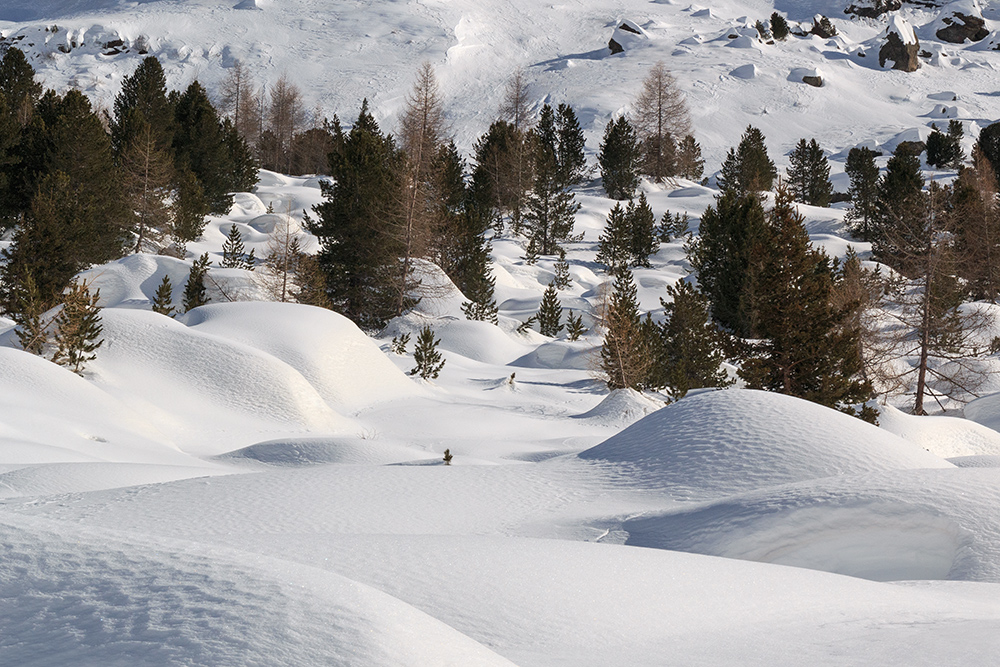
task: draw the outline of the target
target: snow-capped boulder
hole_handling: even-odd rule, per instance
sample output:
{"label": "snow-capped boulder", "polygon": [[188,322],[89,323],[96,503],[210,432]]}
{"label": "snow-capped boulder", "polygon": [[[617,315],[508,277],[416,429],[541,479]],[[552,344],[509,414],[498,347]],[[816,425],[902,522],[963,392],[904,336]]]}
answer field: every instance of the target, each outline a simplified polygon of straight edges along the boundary
{"label": "snow-capped boulder", "polygon": [[884,68],[889,60],[893,63],[891,68],[907,72],[916,71],[920,66],[918,57],[919,43],[910,24],[904,19],[898,15],[894,15],[891,19],[885,33],[885,42],[879,52],[879,65]]}
{"label": "snow-capped boulder", "polygon": [[730,75],[736,78],[747,80],[755,78],[757,73],[757,69],[756,65],[751,63],[737,67],[730,72]]}
{"label": "snow-capped boulder", "polygon": [[835,36],[837,34],[837,30],[828,17],[817,13],[813,20],[813,25],[810,31],[812,34],[825,39]]}
{"label": "snow-capped boulder", "polygon": [[989,31],[986,27],[981,8],[977,0],[956,0],[945,7],[934,25],[937,38],[943,41],[960,44],[968,40],[975,42],[981,41],[989,35]]}
{"label": "snow-capped boulder", "polygon": [[648,38],[643,30],[637,24],[624,19],[614,31],[608,45],[612,55],[626,51],[646,42]]}

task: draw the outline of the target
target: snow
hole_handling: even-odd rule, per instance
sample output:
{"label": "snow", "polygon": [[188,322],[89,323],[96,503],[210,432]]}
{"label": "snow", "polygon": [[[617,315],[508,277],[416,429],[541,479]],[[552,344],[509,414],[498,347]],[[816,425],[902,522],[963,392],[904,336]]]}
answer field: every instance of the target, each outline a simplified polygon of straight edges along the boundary
{"label": "snow", "polygon": [[[593,314],[610,279],[595,261],[597,241],[611,206],[596,179],[577,188],[579,241],[565,244],[573,283],[558,294],[564,310],[581,314],[589,331],[578,341],[516,330],[533,314],[554,272],[552,256],[527,265],[523,240],[500,235],[492,244],[499,323],[469,322],[460,310],[465,298],[435,265],[417,264],[426,289],[419,306],[372,339],[336,313],[297,304],[267,303],[254,273],[218,268],[223,241],[233,224],[259,258],[278,223],[302,230],[303,213],[322,200],[322,175],[295,177],[264,171],[254,193],[235,193],[231,211],[214,217],[183,258],[136,254],[83,273],[101,293],[105,342],[83,377],[18,349],[11,320],[0,321],[0,663],[14,665],[267,664],[603,666],[681,664],[728,665],[991,665],[1000,647],[1000,512],[1000,404],[995,393],[967,404],[945,401],[948,416],[914,417],[900,411],[908,397],[880,406],[879,427],[798,399],[742,389],[695,392],[665,407],[662,395],[607,390],[596,369],[600,337]],[[847,19],[835,0],[789,3],[723,0],[708,7],[673,1],[551,4],[459,0],[404,3],[281,1],[8,0],[0,4],[0,34],[22,47],[48,87],[78,86],[107,108],[138,61],[140,40],[162,61],[171,89],[199,78],[214,92],[238,57],[261,85],[285,73],[302,88],[306,106],[350,124],[364,96],[384,129],[393,131],[416,69],[426,59],[436,68],[454,139],[465,155],[493,119],[512,70],[523,65],[532,109],[568,101],[579,115],[592,165],[607,121],[628,112],[652,63],[666,61],[687,98],[709,181],[640,184],[655,213],[688,213],[692,232],[715,197],[714,174],[749,123],[761,129],[780,171],[799,139],[816,137],[830,159],[836,190],[847,191],[844,160],[855,145],[891,152],[900,142],[926,139],[932,123],[959,119],[968,138],[1000,116],[995,87],[996,32],[978,45],[942,45],[932,33],[943,10],[910,5],[876,20]],[[148,311],[158,285],[169,276],[177,307],[192,259],[207,252],[213,261],[210,304],[171,319]],[[660,318],[664,289],[689,273],[682,240],[665,244],[635,276],[642,308]],[[840,206],[800,208],[813,243],[835,257],[871,249],[849,238]],[[830,40],[807,35],[765,45],[752,25],[777,10],[807,27],[817,12],[830,17],[839,34]],[[931,53],[916,74],[880,70],[876,54],[889,30]],[[446,363],[439,379],[412,378],[414,336],[424,324],[433,329]],[[411,334],[406,354],[389,351],[392,336]],[[129,51],[104,56],[103,42],[122,38]],[[802,76],[823,76],[823,88],[802,85]],[[991,30],[997,6],[982,4]],[[303,247],[314,252],[317,239],[303,233]],[[612,36],[626,49],[611,57]]]}

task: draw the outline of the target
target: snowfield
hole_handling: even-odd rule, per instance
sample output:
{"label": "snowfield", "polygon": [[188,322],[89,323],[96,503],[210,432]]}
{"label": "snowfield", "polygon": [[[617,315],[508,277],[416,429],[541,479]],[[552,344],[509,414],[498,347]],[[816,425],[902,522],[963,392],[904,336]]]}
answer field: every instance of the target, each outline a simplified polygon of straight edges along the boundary
{"label": "snowfield", "polygon": [[[19,349],[11,320],[0,318],[0,665],[363,665],[568,667],[622,665],[994,665],[1000,645],[1000,393],[921,419],[904,413],[907,397],[881,407],[880,428],[800,399],[737,388],[695,392],[668,406],[663,395],[608,390],[593,372],[601,341],[591,317],[609,278],[595,261],[597,240],[611,206],[597,178],[577,189],[579,241],[565,244],[573,283],[558,296],[591,330],[578,341],[516,330],[536,309],[554,270],[552,256],[527,265],[523,240],[503,235],[492,243],[499,324],[466,321],[460,309],[465,298],[436,266],[421,263],[419,273],[434,295],[372,339],[339,314],[307,306],[266,302],[253,273],[212,268],[211,304],[172,319],[149,311],[163,275],[175,285],[175,308],[193,258],[207,252],[216,261],[232,224],[261,258],[273,227],[321,202],[320,176],[294,177],[263,171],[255,193],[237,193],[230,214],[214,218],[184,259],[137,254],[84,273],[100,291],[105,342],[83,377]],[[878,68],[878,51],[889,19],[849,19],[842,0],[690,2],[631,0],[542,4],[476,0],[389,2],[290,0],[2,0],[0,38],[23,49],[48,87],[75,85],[108,107],[145,50],[160,58],[173,89],[199,78],[213,91],[238,57],[262,83],[286,73],[323,112],[351,122],[365,96],[383,127],[392,131],[419,63],[434,64],[456,141],[465,154],[492,121],[511,71],[524,66],[535,112],[545,103],[570,102],[581,119],[592,164],[607,121],[627,111],[652,63],[664,60],[685,91],[706,162],[707,183],[641,184],[655,214],[689,213],[691,231],[716,194],[713,174],[749,123],[760,128],[780,169],[798,139],[816,137],[831,161],[835,190],[847,191],[844,159],[855,145],[890,151],[902,141],[926,138],[933,123],[962,120],[967,153],[979,129],[999,119],[1000,3],[959,1],[957,8],[980,7],[991,35],[977,45],[936,41],[944,9],[908,5],[899,13],[928,54],[914,74]],[[642,309],[659,317],[665,288],[689,274],[682,242],[671,242],[634,273]],[[871,248],[848,237],[842,205],[800,208],[813,242],[835,257]],[[413,379],[413,355],[391,352],[390,339],[431,325],[447,363],[436,381]],[[777,9],[808,29],[817,12],[831,17],[839,35],[762,43],[752,27]],[[822,76],[821,88],[803,83],[803,76]],[[611,37],[626,50],[611,56]]]}

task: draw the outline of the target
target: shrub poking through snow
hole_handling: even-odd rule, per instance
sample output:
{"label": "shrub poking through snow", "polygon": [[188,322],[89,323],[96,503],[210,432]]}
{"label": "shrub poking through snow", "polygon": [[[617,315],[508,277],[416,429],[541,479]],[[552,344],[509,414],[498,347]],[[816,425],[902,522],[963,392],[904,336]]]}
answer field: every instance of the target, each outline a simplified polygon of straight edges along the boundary
{"label": "shrub poking through snow", "polygon": [[420,329],[414,352],[414,360],[417,364],[408,374],[413,375],[418,375],[425,380],[437,378],[444,365],[444,361],[440,353],[437,349],[440,340],[434,338],[433,330],[426,325]]}
{"label": "shrub poking through snow", "polygon": [[443,460],[445,464],[446,465],[450,465],[451,462],[454,456],[450,453],[450,449],[446,449],[444,452]]}

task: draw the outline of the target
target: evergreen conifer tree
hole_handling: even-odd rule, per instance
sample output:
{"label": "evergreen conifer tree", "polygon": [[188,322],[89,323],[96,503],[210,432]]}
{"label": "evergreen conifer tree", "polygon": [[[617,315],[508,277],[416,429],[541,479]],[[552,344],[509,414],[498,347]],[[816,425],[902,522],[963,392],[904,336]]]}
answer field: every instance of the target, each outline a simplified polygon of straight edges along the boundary
{"label": "evergreen conifer tree", "polygon": [[928,209],[925,195],[923,191],[924,181],[920,166],[920,159],[902,144],[894,153],[887,165],[886,171],[879,180],[875,213],[875,230],[872,240],[872,250],[876,259],[907,275],[913,258],[920,254],[923,247],[923,232]]}
{"label": "evergreen conifer tree", "polygon": [[697,181],[703,177],[704,171],[704,162],[701,152],[701,148],[692,135],[688,134],[683,137],[678,143],[676,153],[677,171],[677,175],[690,180]]}
{"label": "evergreen conifer tree", "polygon": [[752,345],[750,357],[744,360],[739,373],[750,387],[775,391],[799,397],[832,407],[840,407],[865,401],[871,397],[872,389],[861,377],[863,369],[858,347],[859,330],[844,324],[857,304],[847,304],[840,310],[833,308],[834,275],[829,258],[822,252],[811,249],[803,218],[794,208],[789,192],[783,187],[778,190],[775,206],[768,214],[767,231],[761,242],[752,270],[756,293],[752,294],[756,337],[763,340]]}
{"label": "evergreen conifer tree", "polygon": [[977,139],[976,146],[980,152],[988,161],[994,169],[994,177],[1000,183],[1000,122],[995,122],[982,129]]}
{"label": "evergreen conifer tree", "polygon": [[513,233],[519,234],[522,229],[526,191],[531,178],[530,161],[525,158],[527,138],[525,132],[502,120],[493,122],[486,134],[481,137],[474,146],[474,158],[476,165],[472,174],[473,183],[483,203],[491,207],[502,230],[502,215],[509,215]]}
{"label": "evergreen conifer tree", "polygon": [[643,388],[647,378],[650,361],[649,351],[638,310],[637,293],[630,269],[618,271],[604,318],[605,335],[600,354],[601,370],[610,389],[629,388],[639,390]]}
{"label": "evergreen conifer tree", "polygon": [[567,316],[566,328],[567,334],[567,340],[572,341],[577,341],[587,331],[583,324],[582,315],[574,314],[574,311],[570,310]]}
{"label": "evergreen conifer tree", "polygon": [[665,318],[658,328],[658,353],[650,371],[649,384],[654,387],[666,387],[675,399],[681,398],[691,389],[705,387],[723,387],[732,383],[722,366],[724,356],[721,350],[724,344],[723,336],[717,325],[710,320],[710,307],[707,298],[688,281],[679,281],[676,285],[666,287],[670,302],[660,299]]}
{"label": "evergreen conifer tree", "polygon": [[23,350],[41,357],[49,340],[48,322],[43,317],[47,307],[32,277],[29,273],[18,288],[15,298],[15,307],[9,314],[17,326],[16,335]]}
{"label": "evergreen conifer tree", "polygon": [[698,275],[699,284],[711,303],[713,318],[725,328],[742,337],[752,336],[752,327],[750,268],[753,255],[765,232],[765,215],[757,194],[744,194],[726,190],[717,199],[715,207],[708,207],[703,214],[699,228],[700,232],[689,247],[688,259]]}
{"label": "evergreen conifer tree", "polygon": [[185,288],[182,304],[185,313],[197,307],[207,304],[209,301],[206,291],[206,286],[204,280],[211,264],[208,253],[207,252],[193,262]]}
{"label": "evergreen conifer tree", "polygon": [[68,368],[81,376],[86,362],[96,359],[96,351],[104,341],[100,338],[102,327],[98,304],[99,290],[91,294],[86,282],[72,281],[69,291],[64,297],[61,309],[54,319],[56,329],[54,339],[56,348],[52,361]]}
{"label": "evergreen conifer tree", "polygon": [[796,200],[810,205],[824,207],[829,206],[832,190],[832,185],[829,178],[830,167],[826,158],[815,139],[808,141],[801,139],[790,156],[790,165],[788,171],[788,187],[791,194]]}
{"label": "evergreen conifer tree", "polygon": [[556,255],[559,241],[569,236],[572,232],[575,216],[580,207],[573,194],[568,189],[568,184],[562,181],[557,152],[557,132],[554,115],[551,108],[545,105],[538,126],[532,133],[532,140],[534,164],[534,177],[532,187],[528,194],[525,219],[530,239],[534,243],[538,253],[542,255]]}
{"label": "evergreen conifer tree", "polygon": [[558,260],[553,264],[554,276],[553,282],[558,290],[567,289],[571,283],[571,278],[569,269],[569,265],[566,259],[566,251],[560,247]]}
{"label": "evergreen conifer tree", "polygon": [[555,121],[557,140],[556,152],[557,158],[558,177],[565,187],[570,187],[582,183],[586,173],[586,164],[584,152],[585,140],[576,115],[572,107],[566,104],[559,104],[556,110]]}
{"label": "evergreen conifer tree", "polygon": [[227,239],[222,248],[223,258],[220,264],[221,268],[238,268],[252,271],[254,267],[253,251],[247,256],[241,233],[237,228],[235,224],[232,224]]}
{"label": "evergreen conifer tree", "polygon": [[153,142],[152,150],[167,151],[171,145],[174,125],[173,111],[168,101],[165,74],[156,56],[147,56],[132,74],[122,78],[122,88],[113,105],[113,114],[110,120],[112,147],[116,158],[123,159],[129,147],[139,140],[141,135],[152,134],[144,138]]}
{"label": "evergreen conifer tree", "polygon": [[762,133],[756,128],[749,125],[741,138],[738,148],[730,150],[723,164],[718,183],[720,190],[740,193],[770,191],[777,172],[774,164],[768,156]]}
{"label": "evergreen conifer tree", "polygon": [[35,80],[35,72],[22,51],[14,46],[8,46],[0,62],[0,95],[6,98],[9,113],[14,119],[18,127],[26,127],[33,116],[34,107],[42,94],[42,85]]}
{"label": "evergreen conifer tree", "polygon": [[441,340],[435,339],[433,331],[430,326],[424,325],[419,332],[414,351],[414,360],[416,365],[408,374],[413,375],[419,375],[423,380],[436,379],[445,365],[441,353],[436,349]]}
{"label": "evergreen conifer tree", "polygon": [[876,235],[876,224],[879,170],[874,161],[875,153],[870,149],[864,147],[850,149],[844,169],[850,178],[849,194],[852,204],[847,215],[851,234],[864,241],[872,241]]}
{"label": "evergreen conifer tree", "polygon": [[777,12],[773,12],[770,18],[770,30],[775,39],[782,41],[786,39],[789,33],[789,27],[786,19]]}
{"label": "evergreen conifer tree", "polygon": [[973,150],[972,167],[963,167],[953,186],[950,206],[955,223],[956,251],[958,258],[958,274],[967,281],[973,299],[995,302],[1000,294],[1000,210],[997,199],[998,187],[991,167],[978,150]]}
{"label": "evergreen conifer tree", "polygon": [[[379,331],[398,312],[399,278],[399,258],[405,253],[400,229],[403,221],[400,192],[403,155],[392,138],[381,132],[365,101],[358,118],[339,151],[331,155],[332,184],[325,182],[320,186],[325,201],[313,208],[320,218],[307,226],[320,239],[320,250],[317,258],[326,278],[327,292],[334,309],[351,319],[365,331]],[[407,309],[415,302],[408,299]]]}
{"label": "evergreen conifer tree", "polygon": [[173,317],[174,309],[172,305],[173,301],[173,288],[168,275],[164,274],[162,281],[158,287],[151,305],[152,311],[169,317]]}
{"label": "evergreen conifer tree", "polygon": [[608,215],[604,229],[599,238],[599,246],[596,261],[604,266],[609,273],[615,273],[628,266],[631,258],[631,231],[626,211],[617,202]]}
{"label": "evergreen conifer tree", "polygon": [[561,322],[562,314],[562,309],[561,304],[558,298],[556,286],[553,282],[550,282],[542,297],[536,316],[536,320],[539,325],[539,331],[543,336],[554,337],[562,330],[563,326]]}
{"label": "evergreen conifer tree", "polygon": [[639,183],[638,172],[641,156],[640,144],[634,129],[625,116],[621,116],[616,120],[610,121],[606,127],[598,158],[603,186],[608,197],[619,200],[631,199]]}
{"label": "evergreen conifer tree", "polygon": [[926,159],[928,164],[939,168],[948,167],[957,169],[965,158],[960,142],[964,133],[961,121],[950,120],[947,134],[943,133],[937,128],[936,124],[932,124],[932,130],[926,142]]}
{"label": "evergreen conifer tree", "polygon": [[638,203],[630,203],[626,211],[630,233],[630,262],[632,266],[650,267],[649,256],[659,251],[659,243],[655,233],[656,219],[644,193],[640,193]]}

